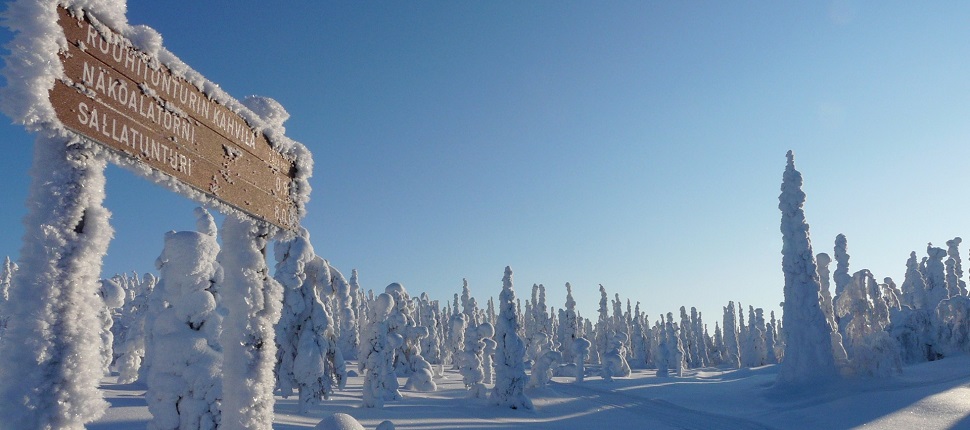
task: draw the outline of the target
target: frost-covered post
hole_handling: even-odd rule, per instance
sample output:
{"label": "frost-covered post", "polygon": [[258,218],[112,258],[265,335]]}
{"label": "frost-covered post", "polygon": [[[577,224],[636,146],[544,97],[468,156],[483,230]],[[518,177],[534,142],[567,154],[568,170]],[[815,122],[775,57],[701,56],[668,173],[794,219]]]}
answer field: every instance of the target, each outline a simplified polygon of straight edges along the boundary
{"label": "frost-covered post", "polygon": [[224,428],[255,429],[271,429],[273,420],[274,390],[275,380],[273,371],[276,359],[276,351],[274,325],[280,318],[283,292],[280,284],[270,277],[265,254],[271,228],[259,222],[234,215],[228,215],[222,227],[223,247],[218,260],[226,272],[220,290],[227,313],[221,340],[225,356],[224,365],[222,416]]}
{"label": "frost-covered post", "polygon": [[98,310],[101,305],[98,293],[102,261],[113,233],[108,223],[109,213],[103,206],[105,159],[93,144],[67,135],[67,131],[43,131],[36,140],[26,227],[21,255],[21,268],[16,272],[9,298],[18,305],[8,307],[9,324],[0,351],[5,363],[0,369],[0,422],[13,423],[24,429],[46,428],[77,429],[99,417],[108,406],[97,388],[102,375],[101,368]]}
{"label": "frost-covered post", "polygon": [[[779,198],[779,208],[782,214],[780,228],[783,240],[782,265],[785,280],[784,293],[784,325],[786,332],[785,351],[777,381],[783,384],[801,384],[836,377],[837,371],[832,348],[819,347],[830,344],[832,330],[821,307],[821,287],[804,212],[805,193],[801,190],[802,182],[801,174],[795,169],[793,152],[789,151]],[[841,257],[836,251],[836,260]]]}
{"label": "frost-covered post", "polygon": [[497,345],[495,357],[495,365],[496,381],[491,396],[491,401],[497,405],[510,407],[514,409],[534,409],[531,400],[523,393],[527,381],[524,366],[525,347],[518,334],[519,324],[515,307],[515,298],[512,280],[512,271],[510,267],[506,267],[503,279],[503,289],[499,297],[499,312],[495,335]]}

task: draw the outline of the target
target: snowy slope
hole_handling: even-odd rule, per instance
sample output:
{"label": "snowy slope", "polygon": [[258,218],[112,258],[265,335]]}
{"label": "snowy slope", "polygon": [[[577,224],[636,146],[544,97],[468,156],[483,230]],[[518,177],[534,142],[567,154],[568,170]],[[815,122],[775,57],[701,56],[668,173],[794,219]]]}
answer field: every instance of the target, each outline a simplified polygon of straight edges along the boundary
{"label": "snowy slope", "polygon": [[[581,384],[572,383],[571,378],[555,378],[548,388],[527,390],[536,407],[535,412],[488,406],[487,401],[466,399],[460,375],[450,371],[437,380],[439,391],[428,393],[404,391],[405,400],[388,402],[384,409],[360,408],[362,377],[350,377],[347,389],[315,408],[306,416],[299,415],[296,398],[277,399],[275,429],[310,429],[327,414],[339,412],[350,414],[372,430],[383,420],[392,420],[399,429],[570,429],[603,428],[612,430],[635,429],[835,429],[845,428],[892,429],[910,428],[935,429],[970,428],[970,356],[961,356],[907,367],[903,375],[895,378],[840,381],[802,391],[781,391],[773,387],[778,366],[726,371],[711,368],[687,371],[685,378],[656,378],[652,370],[638,370],[630,377],[607,382],[594,375]],[[93,430],[117,430],[143,427],[150,417],[144,402],[144,386],[116,385],[107,378],[102,388],[111,405],[107,415],[88,427]]]}

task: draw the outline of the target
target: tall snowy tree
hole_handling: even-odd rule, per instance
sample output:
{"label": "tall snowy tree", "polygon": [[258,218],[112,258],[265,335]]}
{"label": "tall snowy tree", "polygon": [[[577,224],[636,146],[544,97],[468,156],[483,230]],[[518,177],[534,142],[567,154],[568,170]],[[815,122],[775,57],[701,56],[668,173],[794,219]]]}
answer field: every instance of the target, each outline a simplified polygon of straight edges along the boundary
{"label": "tall snowy tree", "polygon": [[962,242],[962,238],[956,237],[946,242],[947,246],[947,284],[950,291],[950,296],[960,295],[967,296],[968,294],[966,282],[963,279],[963,272],[961,258],[959,250],[959,246]]}
{"label": "tall snowy tree", "polygon": [[498,322],[495,333],[495,339],[497,343],[495,367],[496,373],[496,381],[490,397],[491,401],[497,405],[510,407],[514,409],[533,409],[533,405],[530,399],[525,395],[524,390],[527,380],[524,368],[524,345],[518,334],[519,324],[514,304],[515,300],[512,277],[512,271],[510,267],[506,267],[503,279],[503,288],[499,298],[500,303]]}
{"label": "tall snowy tree", "polygon": [[603,285],[599,285],[599,289],[601,297],[599,303],[598,319],[595,326],[594,345],[594,351],[591,351],[592,361],[600,362],[602,354],[606,352],[611,334],[611,319],[607,308],[608,302],[607,293]]}
{"label": "tall snowy tree", "polygon": [[580,326],[575,309],[576,303],[572,295],[572,289],[570,283],[565,283],[566,291],[566,295],[565,308],[561,313],[558,337],[564,362],[574,362],[573,349],[573,340],[581,336],[580,331]]}
{"label": "tall snowy tree", "polygon": [[330,282],[334,289],[337,307],[336,312],[338,324],[337,330],[334,330],[339,334],[337,338],[337,345],[346,360],[356,360],[359,340],[359,330],[356,315],[353,307],[352,290],[351,286],[340,272],[327,262],[331,278]]}
{"label": "tall snowy tree", "polygon": [[728,306],[723,308],[724,310],[722,333],[722,338],[724,345],[722,352],[722,363],[732,368],[741,368],[740,343],[738,337],[736,313],[736,309],[733,301],[729,301]]}
{"label": "tall snowy tree", "polygon": [[916,309],[925,308],[926,283],[923,274],[920,272],[916,252],[912,251],[906,263],[906,270],[901,288],[902,294],[901,301],[903,305]]}
{"label": "tall snowy tree", "polygon": [[833,274],[833,279],[835,283],[835,296],[838,296],[851,281],[851,276],[849,273],[849,261],[850,257],[847,252],[847,240],[845,234],[838,234],[835,240],[834,255],[836,262],[836,268]]}
{"label": "tall snowy tree", "polygon": [[139,374],[146,352],[146,331],[151,328],[146,326],[149,297],[153,292],[157,282],[156,277],[150,273],[146,273],[140,281],[136,275],[132,283],[131,300],[127,302],[124,315],[127,328],[124,334],[123,342],[120,348],[121,355],[117,361],[119,376],[117,381],[121,384],[128,384],[136,382],[139,378]]}
{"label": "tall snowy tree", "polygon": [[933,313],[941,301],[945,300],[950,297],[945,280],[945,268],[942,260],[946,255],[946,251],[941,248],[935,247],[928,243],[927,248],[928,259],[923,273],[926,281],[925,304],[927,310],[931,313]]}
{"label": "tall snowy tree", "polygon": [[[785,279],[784,294],[784,325],[786,330],[784,359],[781,363],[777,381],[782,384],[803,384],[835,377],[838,373],[834,356],[831,348],[818,348],[830,343],[832,330],[821,307],[821,287],[811,243],[808,224],[803,210],[805,195],[801,188],[802,184],[801,174],[795,169],[793,152],[789,151],[779,198],[779,208],[782,214],[780,229],[782,233],[782,267]],[[835,259],[840,260],[838,251]]]}

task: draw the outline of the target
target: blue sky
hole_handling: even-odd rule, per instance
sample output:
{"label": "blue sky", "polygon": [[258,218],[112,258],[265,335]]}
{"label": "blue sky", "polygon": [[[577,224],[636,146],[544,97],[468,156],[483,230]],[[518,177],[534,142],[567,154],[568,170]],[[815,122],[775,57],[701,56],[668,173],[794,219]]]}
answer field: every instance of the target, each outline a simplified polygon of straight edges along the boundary
{"label": "blue sky", "polygon": [[[512,266],[520,297],[528,297],[532,283],[545,283],[551,305],[563,306],[565,281],[572,282],[582,313],[595,319],[599,284],[641,304],[653,319],[682,305],[699,307],[712,327],[729,299],[773,310],[782,299],[778,194],[787,149],[793,149],[806,182],[807,212],[816,252],[830,252],[836,233],[847,234],[852,270],[868,268],[901,284],[908,252],[964,234],[970,241],[966,160],[970,159],[970,4],[963,2],[363,2],[307,2],[283,5],[241,0],[229,6],[216,2],[131,2],[128,22],[155,27],[169,50],[238,99],[253,93],[276,98],[291,114],[286,134],[310,147],[316,161],[309,215],[304,221],[318,252],[347,274],[359,268],[364,288],[379,290],[394,280],[439,299],[450,299],[466,277],[480,304],[500,290],[504,266]],[[112,166],[109,170],[107,207],[113,211],[116,237],[105,260],[105,273],[152,270],[165,231],[194,228],[193,203]],[[4,120],[0,133],[8,149],[0,161],[3,172],[0,254],[16,256],[21,244],[32,136]]]}

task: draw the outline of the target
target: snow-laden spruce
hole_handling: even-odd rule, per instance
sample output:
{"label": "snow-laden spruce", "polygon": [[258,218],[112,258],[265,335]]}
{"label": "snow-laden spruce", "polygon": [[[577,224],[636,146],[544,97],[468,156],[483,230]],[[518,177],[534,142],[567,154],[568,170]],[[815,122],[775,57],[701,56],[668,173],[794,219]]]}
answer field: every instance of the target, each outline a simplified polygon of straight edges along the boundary
{"label": "snow-laden spruce", "polygon": [[125,328],[123,336],[117,351],[120,355],[117,359],[116,363],[119,375],[117,380],[121,384],[128,384],[139,380],[139,374],[146,352],[146,320],[149,303],[149,297],[153,292],[157,283],[157,279],[152,273],[146,273],[141,279],[136,275],[128,279],[128,293],[130,297],[120,315]]}
{"label": "snow-laden spruce", "polygon": [[299,391],[299,412],[305,413],[322,398],[328,399],[335,388],[343,388],[346,381],[346,372],[342,351],[338,346],[333,327],[334,323],[319,297],[320,286],[328,282],[333,270],[323,259],[315,255],[306,230],[302,230],[299,235],[288,241],[277,243],[274,249],[277,262],[275,278],[284,288],[282,315],[276,326],[277,358],[276,366],[277,384],[284,398],[292,394],[294,387]]}
{"label": "snow-laden spruce", "polygon": [[581,337],[580,331],[580,327],[575,308],[576,304],[572,294],[572,288],[569,282],[565,283],[566,293],[565,308],[559,311],[560,316],[559,321],[558,341],[564,362],[575,362],[574,354],[573,342],[576,338]]}
{"label": "snow-laden spruce", "polygon": [[722,362],[732,368],[741,368],[740,347],[740,343],[738,338],[736,309],[733,301],[729,301],[728,306],[723,308],[724,310],[722,333],[724,347],[722,351]]}
{"label": "snow-laden spruce", "polygon": [[220,250],[215,234],[216,230],[211,216],[203,210],[197,209],[199,231],[170,232],[165,235],[164,248],[155,263],[161,277],[154,293],[159,295],[163,305],[151,324],[153,360],[147,374],[148,389],[145,396],[152,418],[148,428],[155,430],[196,429],[212,429],[220,426],[221,418],[223,353],[219,340],[222,318],[217,309],[218,293],[216,289],[223,272],[216,260]]}
{"label": "snow-laden spruce", "polygon": [[364,331],[365,335],[361,340],[359,370],[364,373],[364,381],[362,391],[363,406],[371,408],[375,407],[382,408],[385,400],[396,400],[401,398],[394,369],[394,361],[395,349],[403,343],[401,336],[390,332],[388,325],[388,318],[395,306],[393,297],[387,293],[382,293],[374,301],[370,309],[369,323]]}
{"label": "snow-laden spruce", "polygon": [[525,395],[524,390],[527,381],[524,366],[525,347],[518,334],[519,324],[515,304],[515,296],[513,288],[512,271],[510,267],[506,267],[503,279],[503,289],[499,296],[499,312],[495,334],[495,341],[497,342],[495,366],[496,380],[490,398],[493,403],[502,406],[506,406],[516,409],[533,409],[533,405],[530,399]]}
{"label": "snow-laden spruce", "polygon": [[353,308],[352,295],[352,290],[351,286],[340,272],[331,266],[330,270],[331,282],[335,295],[337,308],[336,311],[336,318],[339,330],[335,330],[339,335],[337,341],[337,345],[345,358],[349,360],[356,359],[357,355],[359,332],[357,324],[357,318]]}
{"label": "snow-laden spruce", "polygon": [[789,151],[779,198],[779,208],[782,214],[780,228],[782,235],[782,267],[785,279],[784,292],[784,305],[785,351],[777,379],[779,384],[805,384],[836,377],[838,373],[832,348],[818,347],[822,345],[830,345],[832,330],[821,307],[821,286],[804,211],[805,194],[801,189],[803,176],[795,169],[793,152]]}

